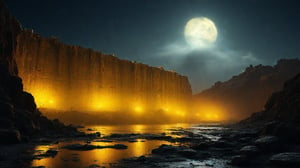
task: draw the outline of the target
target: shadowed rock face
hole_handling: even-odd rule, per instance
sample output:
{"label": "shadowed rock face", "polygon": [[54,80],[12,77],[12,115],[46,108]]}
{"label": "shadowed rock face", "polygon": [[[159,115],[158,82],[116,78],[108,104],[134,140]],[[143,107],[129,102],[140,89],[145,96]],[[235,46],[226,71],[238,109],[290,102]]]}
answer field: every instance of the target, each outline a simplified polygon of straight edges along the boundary
{"label": "shadowed rock face", "polygon": [[252,127],[256,125],[258,126],[262,126],[261,133],[268,135],[274,135],[286,140],[288,143],[293,142],[300,143],[300,137],[298,136],[300,133],[300,73],[293,78],[289,80],[285,83],[283,88],[281,91],[273,93],[271,97],[268,100],[265,106],[265,110],[261,112],[255,113],[250,117],[240,122],[240,125],[248,126]]}
{"label": "shadowed rock face", "polygon": [[62,132],[66,130],[74,130],[74,129],[66,127],[58,121],[53,122],[44,117],[36,108],[33,96],[29,93],[23,91],[22,79],[16,76],[18,72],[14,57],[14,54],[16,46],[16,37],[22,30],[20,25],[16,19],[10,15],[3,1],[0,0],[0,138],[0,143],[17,143],[36,133],[47,130],[52,131]]}
{"label": "shadowed rock face", "polygon": [[153,67],[143,64],[131,61],[123,60],[111,55],[107,55],[77,46],[72,46],[64,44],[54,37],[48,38],[43,38],[29,30],[21,33],[18,37],[15,56],[18,64],[19,74],[23,79],[25,90],[31,92],[34,96],[39,107],[46,108],[70,111],[70,110],[81,111],[147,111],[163,110],[167,107],[170,111],[174,110],[186,111],[190,99],[192,94],[190,85],[187,78],[176,73],[177,72],[166,71],[162,68]]}
{"label": "shadowed rock face", "polygon": [[264,110],[264,106],[270,96],[274,92],[281,90],[283,85],[285,81],[293,77],[300,72],[300,61],[297,59],[285,59],[279,60],[275,66],[265,66],[261,65],[255,66],[250,66],[246,68],[244,72],[238,75],[233,77],[229,80],[224,82],[216,82],[214,86],[194,96],[196,102],[207,101],[212,101],[220,104],[224,108],[227,113],[226,115],[235,120],[239,120],[245,118],[249,116],[254,112],[256,112]]}
{"label": "shadowed rock face", "polygon": [[13,58],[13,53],[16,46],[16,39],[17,35],[21,32],[21,26],[17,20],[16,19],[16,18],[10,15],[6,6],[4,2],[1,0],[0,3],[0,17],[1,15],[0,22],[0,48],[1,46],[0,55],[0,62],[1,68],[0,66],[0,71],[7,71],[12,75],[16,75],[17,73],[17,67],[14,59]]}
{"label": "shadowed rock face", "polygon": [[270,97],[265,105],[265,110],[261,112],[255,113],[249,118],[241,122],[250,122],[248,123],[261,121],[266,122],[274,121],[284,123],[294,124],[299,126],[300,124],[300,73],[293,78],[289,80],[285,83],[283,88],[281,91],[273,93],[271,97]]}

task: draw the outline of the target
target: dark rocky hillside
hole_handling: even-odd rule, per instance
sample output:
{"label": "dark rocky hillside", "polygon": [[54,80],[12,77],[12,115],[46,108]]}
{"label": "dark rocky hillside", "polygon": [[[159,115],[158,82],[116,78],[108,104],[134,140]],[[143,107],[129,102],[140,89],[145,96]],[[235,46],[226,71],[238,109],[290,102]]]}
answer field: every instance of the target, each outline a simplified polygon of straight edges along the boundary
{"label": "dark rocky hillside", "polygon": [[243,119],[250,116],[254,112],[256,112],[264,110],[264,105],[273,92],[281,90],[283,85],[285,81],[293,77],[300,72],[300,60],[296,59],[283,59],[279,60],[275,66],[263,66],[265,65],[251,66],[247,67],[244,72],[238,75],[233,77],[229,80],[224,82],[217,82],[210,88],[194,96],[196,103],[203,101],[212,101],[222,105],[230,119],[237,120]]}
{"label": "dark rocky hillside", "polygon": [[6,6],[3,0],[0,0],[0,138],[0,143],[17,143],[22,141],[26,141],[30,137],[37,134],[57,135],[76,132],[75,128],[65,126],[57,120],[52,121],[43,116],[37,109],[33,96],[29,93],[23,91],[22,79],[17,76],[18,72],[14,57],[14,53],[16,44],[16,38],[22,29],[20,24],[14,17],[10,15]]}
{"label": "dark rocky hillside", "polygon": [[255,113],[250,117],[240,122],[240,125],[248,126],[252,127],[256,125],[258,126],[262,126],[262,134],[268,134],[275,135],[290,141],[300,142],[300,136],[299,138],[300,130],[300,73],[298,75],[285,83],[283,90],[273,93],[271,97],[270,97],[265,105],[265,111]]}

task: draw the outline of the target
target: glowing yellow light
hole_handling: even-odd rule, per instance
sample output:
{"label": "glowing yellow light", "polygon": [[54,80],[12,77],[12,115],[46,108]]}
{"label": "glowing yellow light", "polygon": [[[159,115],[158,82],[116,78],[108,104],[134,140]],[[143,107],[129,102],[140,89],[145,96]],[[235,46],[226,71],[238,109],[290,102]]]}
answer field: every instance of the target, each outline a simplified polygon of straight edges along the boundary
{"label": "glowing yellow light", "polygon": [[143,125],[134,125],[133,124],[132,129],[134,132],[135,133],[144,133],[145,126]]}
{"label": "glowing yellow light", "polygon": [[185,116],[185,113],[181,111],[176,111],[176,114],[179,116],[183,116],[181,117]]}
{"label": "glowing yellow light", "polygon": [[220,121],[224,119],[224,117],[222,116],[224,113],[223,109],[218,105],[217,104],[205,102],[198,106],[197,110],[200,111],[195,114],[197,118],[201,119],[199,120],[212,121]]}
{"label": "glowing yellow light", "polygon": [[134,109],[135,112],[139,113],[143,112],[143,108],[140,106],[136,106]]}
{"label": "glowing yellow light", "polygon": [[111,111],[116,110],[117,106],[116,107],[116,102],[114,98],[111,98],[113,97],[109,95],[104,93],[100,93],[102,94],[99,94],[92,96],[91,106],[90,104],[92,110],[97,111]]}
{"label": "glowing yellow light", "polygon": [[[26,91],[31,92],[33,95],[38,108],[44,108],[52,112],[51,110],[58,111],[64,111],[75,110],[93,113],[98,113],[103,112],[103,120],[107,118],[109,122],[113,115],[123,114],[125,113],[129,115],[124,122],[142,122],[149,123],[152,119],[156,122],[164,122],[168,123],[173,122],[181,122],[189,116],[186,114],[187,108],[184,106],[177,100],[171,98],[167,101],[145,101],[144,98],[127,95],[120,95],[123,93],[118,93],[118,90],[112,92],[111,90],[101,89],[97,92],[97,91],[91,93],[91,95],[86,95],[84,89],[78,89],[78,94],[82,94],[81,97],[76,97],[77,92],[67,95],[62,94],[61,90],[48,85],[48,81],[40,81],[39,83],[35,83],[34,87],[26,88],[25,87]],[[156,114],[161,112],[161,116]],[[71,100],[70,97],[75,97]],[[90,90],[94,90],[91,87]]]}
{"label": "glowing yellow light", "polygon": [[38,108],[56,108],[56,105],[54,101],[54,97],[52,93],[49,90],[45,89],[41,90],[43,89],[38,89],[34,90],[30,90],[30,91],[33,95]]}

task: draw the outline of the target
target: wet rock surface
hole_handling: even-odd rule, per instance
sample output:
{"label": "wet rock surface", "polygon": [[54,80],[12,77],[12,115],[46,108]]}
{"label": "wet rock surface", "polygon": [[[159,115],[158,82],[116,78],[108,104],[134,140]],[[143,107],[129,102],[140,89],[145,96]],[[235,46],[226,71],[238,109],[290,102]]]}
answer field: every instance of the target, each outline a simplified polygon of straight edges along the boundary
{"label": "wet rock surface", "polygon": [[105,146],[94,145],[84,144],[72,144],[64,146],[61,148],[72,150],[84,151],[88,150],[99,149],[109,148],[118,149],[127,149],[127,146],[122,144],[118,144]]}
{"label": "wet rock surface", "polygon": [[280,154],[276,154],[271,157],[270,160],[273,165],[283,166],[288,167],[300,167],[300,153],[278,153]]}
{"label": "wet rock surface", "polygon": [[[178,141],[166,139],[165,140],[173,143],[170,145],[162,145],[155,149],[153,149],[150,155],[127,159],[120,162],[116,167],[136,166],[145,167],[171,167],[175,165],[178,167],[202,167],[220,167],[218,168],[233,167],[254,166],[260,168],[271,167],[280,162],[294,166],[297,162],[298,155],[295,154],[291,155],[294,160],[284,162],[282,158],[289,156],[281,155],[283,157],[272,157],[279,153],[284,153],[294,151],[296,150],[297,144],[286,143],[284,146],[285,141],[275,136],[263,135],[260,132],[262,128],[254,128],[250,129],[248,128],[228,126],[226,129],[211,131],[210,134],[219,136],[218,141],[213,138],[209,139],[204,139],[201,141],[195,140],[202,135],[197,133],[184,135],[188,137],[184,137],[190,141]],[[271,147],[277,150],[270,150]],[[207,161],[211,161],[205,164],[203,163]],[[183,134],[176,134],[182,136]]]}

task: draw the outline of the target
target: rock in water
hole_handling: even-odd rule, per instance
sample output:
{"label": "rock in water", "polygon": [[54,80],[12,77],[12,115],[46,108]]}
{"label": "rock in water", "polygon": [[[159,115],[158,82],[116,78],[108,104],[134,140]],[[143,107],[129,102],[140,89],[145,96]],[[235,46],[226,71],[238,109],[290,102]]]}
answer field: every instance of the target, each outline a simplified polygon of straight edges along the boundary
{"label": "rock in water", "polygon": [[300,167],[300,153],[278,153],[280,154],[273,155],[270,159],[271,163],[275,164],[273,165],[278,165],[288,167]]}
{"label": "rock in water", "polygon": [[252,156],[258,153],[259,151],[257,147],[255,146],[245,146],[240,149],[240,153],[241,153],[248,156]]}
{"label": "rock in water", "polygon": [[265,151],[275,151],[280,148],[278,147],[280,146],[278,138],[274,136],[265,136],[258,138],[255,142],[255,143],[257,146]]}
{"label": "rock in water", "polygon": [[164,155],[173,154],[178,152],[178,147],[177,147],[170,145],[166,145],[164,144],[162,145],[158,148],[152,150],[152,154]]}

